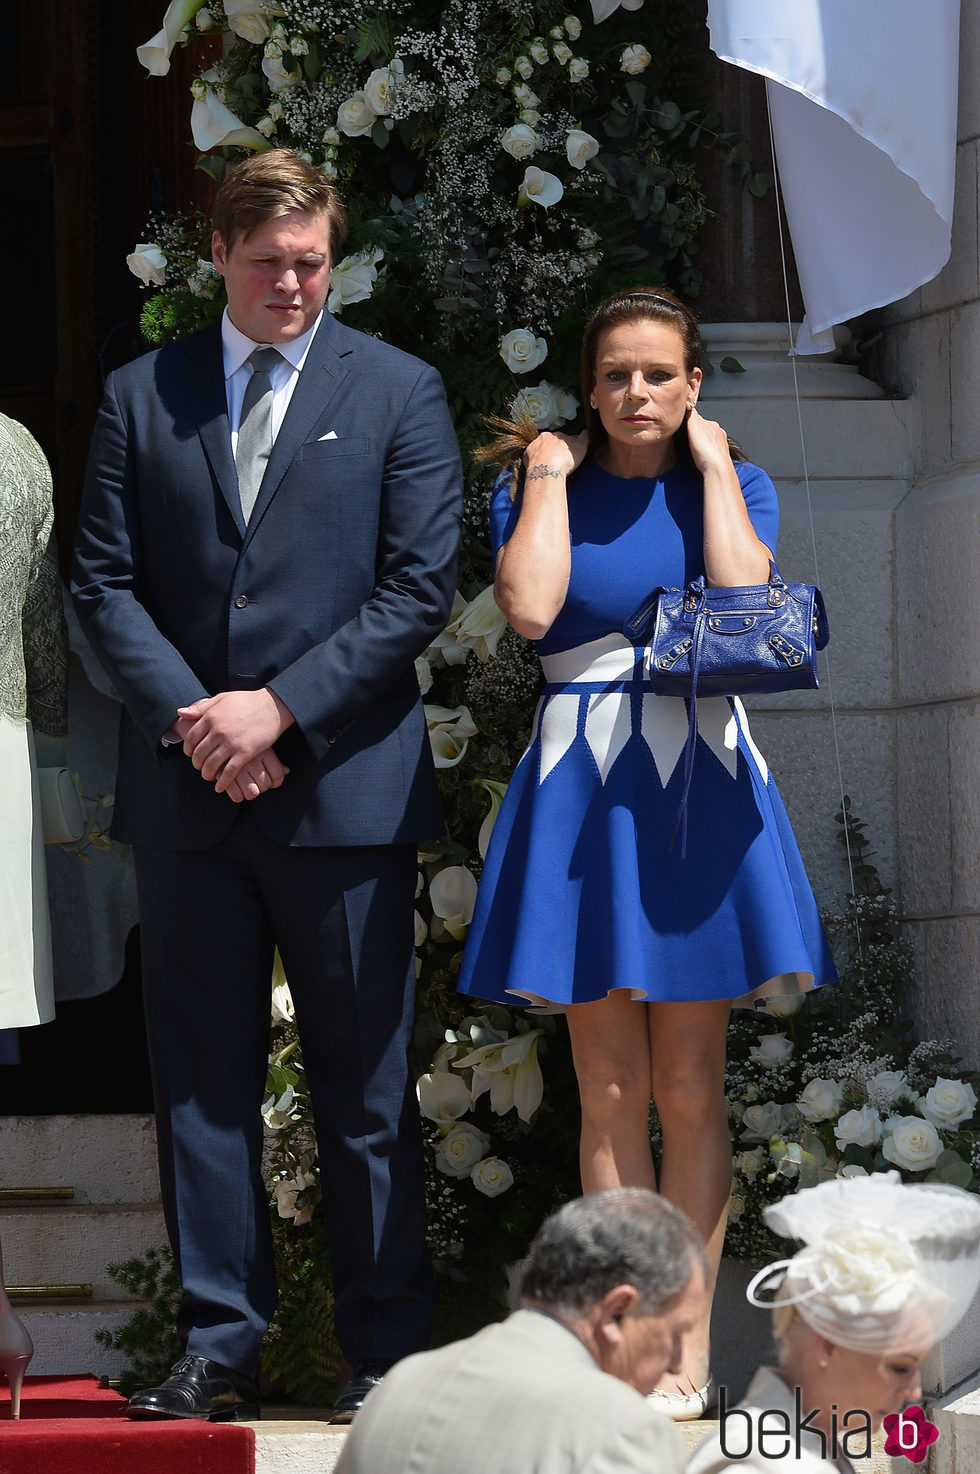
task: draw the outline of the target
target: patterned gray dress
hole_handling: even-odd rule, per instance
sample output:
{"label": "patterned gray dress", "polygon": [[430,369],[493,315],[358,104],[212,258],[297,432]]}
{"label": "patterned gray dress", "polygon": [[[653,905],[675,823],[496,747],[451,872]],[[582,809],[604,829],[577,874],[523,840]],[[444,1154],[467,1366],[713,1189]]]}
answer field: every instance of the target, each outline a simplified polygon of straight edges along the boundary
{"label": "patterned gray dress", "polygon": [[54,1014],[52,970],[43,838],[40,829],[32,729],[50,739],[65,739],[67,731],[67,643],[57,567],[47,548],[53,520],[50,472],[42,452],[25,427],[0,414],[0,856],[0,1028],[22,1027],[48,1021]]}

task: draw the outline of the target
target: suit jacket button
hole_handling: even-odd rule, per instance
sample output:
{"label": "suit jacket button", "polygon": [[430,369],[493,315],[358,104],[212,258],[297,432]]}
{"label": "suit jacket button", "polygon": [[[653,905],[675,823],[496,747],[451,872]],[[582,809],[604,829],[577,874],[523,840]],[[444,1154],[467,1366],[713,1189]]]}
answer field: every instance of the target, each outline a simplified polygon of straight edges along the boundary
{"label": "suit jacket button", "polygon": [[236,608],[241,609],[245,608],[248,603],[248,597],[241,593],[234,601]]}

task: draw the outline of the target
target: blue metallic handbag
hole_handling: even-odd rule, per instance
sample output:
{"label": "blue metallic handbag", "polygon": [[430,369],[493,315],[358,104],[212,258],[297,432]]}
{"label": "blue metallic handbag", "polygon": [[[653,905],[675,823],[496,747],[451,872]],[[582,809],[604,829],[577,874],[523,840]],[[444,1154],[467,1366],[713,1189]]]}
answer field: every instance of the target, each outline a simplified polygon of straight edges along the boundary
{"label": "blue metallic handbag", "polygon": [[815,586],[786,582],[771,560],[768,584],[718,588],[706,586],[703,575],[682,589],[655,588],[625,623],[622,633],[634,644],[648,647],[649,680],[654,693],[689,699],[689,734],[685,749],[684,788],[677,822],[681,827],[683,857],[686,847],[686,808],[697,734],[696,708],[697,696],[730,696],[819,687],[816,655],[829,641],[829,627],[822,594]]}

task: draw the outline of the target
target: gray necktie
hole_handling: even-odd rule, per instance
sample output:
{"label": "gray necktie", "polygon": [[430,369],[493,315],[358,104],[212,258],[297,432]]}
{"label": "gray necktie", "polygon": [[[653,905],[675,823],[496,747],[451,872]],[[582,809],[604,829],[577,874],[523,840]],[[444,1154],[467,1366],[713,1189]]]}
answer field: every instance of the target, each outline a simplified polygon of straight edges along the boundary
{"label": "gray necktie", "polygon": [[273,444],[272,424],[273,394],[270,378],[271,371],[281,356],[275,348],[257,348],[248,359],[254,369],[246,387],[242,405],[236,452],[236,462],[242,511],[247,524],[253,510]]}

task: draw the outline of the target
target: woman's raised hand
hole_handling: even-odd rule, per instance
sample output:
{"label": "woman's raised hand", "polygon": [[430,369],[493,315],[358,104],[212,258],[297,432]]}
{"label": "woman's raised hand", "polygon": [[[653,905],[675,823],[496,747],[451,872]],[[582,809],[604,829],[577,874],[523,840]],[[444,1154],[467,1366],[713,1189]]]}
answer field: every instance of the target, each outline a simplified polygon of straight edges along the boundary
{"label": "woman's raised hand", "polygon": [[544,431],[528,445],[524,454],[525,480],[529,481],[550,476],[566,478],[582,463],[588,449],[588,436],[585,430],[573,436],[558,432]]}
{"label": "woman's raised hand", "polygon": [[731,466],[731,457],[727,433],[721,425],[702,416],[695,405],[687,413],[687,427],[690,450],[696,468],[703,474],[716,465]]}

